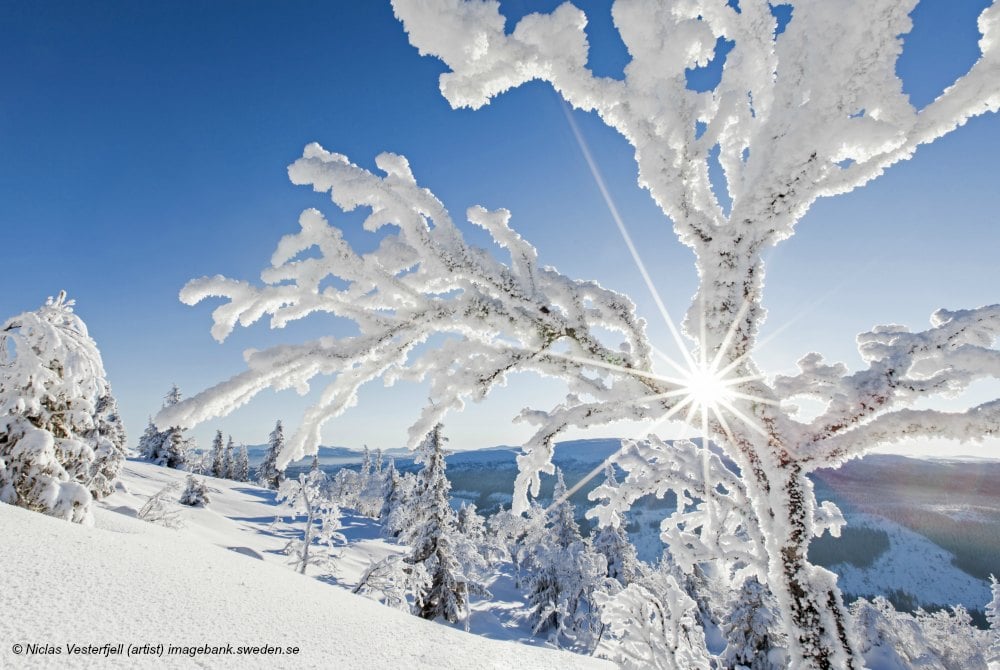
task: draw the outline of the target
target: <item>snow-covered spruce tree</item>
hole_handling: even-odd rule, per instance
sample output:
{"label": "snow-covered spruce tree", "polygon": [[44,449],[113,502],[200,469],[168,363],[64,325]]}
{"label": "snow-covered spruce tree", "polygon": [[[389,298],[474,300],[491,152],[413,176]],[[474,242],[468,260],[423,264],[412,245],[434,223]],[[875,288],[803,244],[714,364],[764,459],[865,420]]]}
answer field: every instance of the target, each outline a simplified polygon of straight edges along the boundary
{"label": "snow-covered spruce tree", "polygon": [[98,348],[81,319],[73,313],[73,302],[62,292],[38,310],[10,318],[0,328],[0,501],[81,523],[91,523],[91,499],[104,497],[111,493],[124,461],[124,433]]}
{"label": "snow-covered spruce tree", "polygon": [[98,398],[95,410],[94,427],[84,432],[84,437],[95,446],[94,465],[89,486],[92,495],[99,499],[111,494],[125,459],[127,438],[116,400],[110,391],[110,386],[105,395]]}
{"label": "snow-covered spruce tree", "polygon": [[485,519],[477,513],[475,504],[463,501],[457,513],[456,527],[457,531],[473,542],[480,544],[486,542],[486,532]]}
{"label": "snow-covered spruce tree", "polygon": [[385,482],[382,471],[381,452],[378,452],[376,458],[373,458],[367,446],[365,446],[363,460],[358,478],[357,511],[364,516],[376,519],[380,517],[386,499]]}
{"label": "snow-covered spruce tree", "polygon": [[241,444],[237,450],[234,458],[232,480],[239,482],[245,482],[249,481],[249,458],[247,448],[245,444]]}
{"label": "snow-covered spruce tree", "polygon": [[276,464],[278,455],[284,446],[284,433],[282,423],[278,420],[273,431],[269,435],[268,449],[263,460],[257,470],[257,482],[261,487],[277,490],[283,477],[283,472],[277,469]]}
{"label": "snow-covered spruce tree", "polygon": [[157,428],[151,417],[150,417],[146,428],[140,438],[136,450],[141,458],[152,460],[155,454],[158,453],[162,439],[162,435]]}
{"label": "snow-covered spruce tree", "polygon": [[234,443],[231,435],[230,435],[223,451],[222,466],[221,470],[222,474],[220,476],[231,480],[233,477],[235,465]]}
{"label": "snow-covered spruce tree", "polygon": [[[139,450],[142,457],[162,466],[179,469],[185,469],[189,464],[189,454],[195,447],[193,440],[185,436],[183,428],[177,425],[171,425],[163,431],[156,431],[154,426],[148,427],[141,440]],[[179,403],[182,398],[178,386],[174,385],[165,397],[164,409],[168,409]]]}
{"label": "snow-covered spruce tree", "polygon": [[[618,581],[623,587],[635,581],[639,573],[639,561],[635,547],[631,542],[626,531],[624,520],[620,514],[613,514],[608,519],[609,523],[599,527],[592,533],[591,542],[594,550],[606,558],[607,564],[607,576]],[[617,487],[618,483],[612,466],[608,465],[605,469],[605,485],[612,488]]]}
{"label": "snow-covered spruce tree", "polygon": [[224,453],[224,441],[221,429],[217,431],[213,439],[210,455],[210,475],[217,478],[225,478]]}
{"label": "snow-covered spruce tree", "polygon": [[185,487],[180,496],[179,502],[184,505],[201,507],[207,505],[210,501],[206,484],[204,480],[197,480],[193,474],[188,474],[186,481]]}
{"label": "snow-covered spruce tree", "polygon": [[[853,0],[795,4],[791,20],[780,31],[770,3],[760,0],[616,0],[611,16],[631,59],[621,80],[595,76],[589,69],[585,13],[566,2],[549,14],[529,14],[508,29],[496,3],[474,0],[394,0],[393,7],[419,52],[440,57],[451,70],[441,77],[442,94],[455,106],[482,107],[502,92],[534,79],[548,81],[574,107],[595,112],[634,147],[640,182],[671,221],[680,241],[694,250],[700,282],[683,327],[694,348],[684,381],[654,374],[644,325],[625,297],[538,265],[535,250],[509,227],[510,213],[471,207],[466,216],[511,254],[509,264],[465,243],[443,204],[419,185],[404,157],[384,153],[375,160],[381,177],[313,143],[288,170],[292,181],[328,193],[342,209],[371,208],[365,229],[398,226],[372,252],[359,256],[317,210],[301,215],[301,230],[282,239],[260,286],[219,277],[194,280],[181,293],[185,303],[220,295],[229,301],[214,312],[217,339],[270,313],[274,327],[319,311],[356,321],[360,334],[249,354],[248,371],[160,414],[160,421],[189,425],[230,411],[264,388],[304,388],[316,374],[336,375],[318,404],[310,408],[279,460],[281,466],[318,447],[322,425],[356,402],[358,387],[374,379],[431,379],[431,401],[409,434],[412,447],[448,412],[487,394],[514,370],[532,370],[566,379],[572,393],[553,409],[522,414],[539,427],[519,460],[515,510],[526,510],[528,494],[538,495],[539,473],[551,471],[552,440],[569,427],[586,428],[625,419],[653,421],[676,416],[705,426],[739,470],[741,505],[727,503],[728,489],[711,478],[708,450],[679,486],[683,497],[702,489],[677,532],[689,536],[686,565],[719,559],[758,576],[773,591],[789,641],[789,663],[802,668],[855,668],[859,663],[834,575],[807,562],[810,539],[837,520],[830,508],[818,514],[808,473],[863,454],[875,446],[918,436],[975,440],[1000,429],[1000,401],[953,412],[911,408],[918,400],[963,389],[974,380],[1000,373],[992,345],[1000,326],[1000,306],[934,313],[930,329],[918,333],[881,325],[858,339],[867,368],[854,373],[810,353],[796,376],[765,380],[753,358],[760,326],[765,253],[788,237],[816,198],[853,191],[972,117],[1000,107],[1000,7],[993,3],[979,18],[981,58],[936,100],[919,111],[910,104],[894,71],[915,0]],[[673,451],[634,444],[618,463],[629,473],[621,494],[599,511],[604,517],[657,488],[659,470],[676,468]],[[685,70],[710,62],[719,38],[733,43],[714,89],[698,92],[686,88]],[[826,406],[812,421],[799,421],[785,400],[808,395]],[[708,169],[717,155],[732,203],[727,213],[713,193]],[[319,286],[331,275],[346,283],[343,289]],[[605,345],[607,330],[621,334],[621,346]],[[315,246],[320,257],[297,258]],[[703,406],[705,422],[688,408]]]}
{"label": "snow-covered spruce tree", "polygon": [[410,501],[413,516],[412,525],[402,530],[399,540],[412,548],[406,561],[411,564],[422,564],[428,575],[428,583],[419,596],[414,613],[426,619],[443,619],[451,623],[467,620],[470,593],[476,590],[477,581],[472,571],[473,565],[461,564],[456,546],[460,538],[456,526],[457,519],[448,499],[450,484],[445,476],[446,457],[440,423],[431,429],[418,450],[416,461],[424,465],[418,475],[417,493]]}
{"label": "snow-covered spruce tree", "polygon": [[339,506],[331,500],[326,491],[328,480],[325,474],[314,460],[314,466],[309,472],[300,474],[297,480],[288,479],[283,481],[278,489],[277,502],[284,502],[292,514],[304,517],[303,536],[288,542],[284,550],[295,570],[303,574],[310,565],[324,565],[331,560],[331,549],[347,542],[341,531],[341,514]]}
{"label": "snow-covered spruce tree", "polygon": [[393,508],[399,501],[400,491],[400,482],[401,476],[395,466],[395,461],[391,457],[384,471],[383,496],[383,502],[378,519],[385,529],[389,517],[393,510]]}
{"label": "snow-covered spruce tree", "polygon": [[608,591],[607,562],[601,554],[594,551],[581,534],[575,518],[574,506],[570,503],[561,470],[557,469],[552,505],[534,520],[521,542],[520,561],[521,584],[527,593],[527,602],[531,610],[529,620],[535,633],[547,633],[553,643],[561,645],[566,641],[580,650],[590,650],[600,636],[600,618],[594,593]]}
{"label": "snow-covered spruce tree", "polygon": [[750,576],[746,580],[727,609],[727,616],[721,627],[727,643],[721,659],[723,668],[745,668],[749,670],[779,670],[784,667],[784,649],[787,643],[781,638],[773,598],[764,585],[759,582],[755,576]]}
{"label": "snow-covered spruce tree", "polygon": [[399,538],[407,528],[411,527],[414,522],[416,509],[414,501],[419,491],[419,484],[417,476],[412,473],[405,473],[401,474],[393,468],[390,473],[395,476],[394,483],[386,497],[386,502],[383,508],[384,530],[389,537]]}

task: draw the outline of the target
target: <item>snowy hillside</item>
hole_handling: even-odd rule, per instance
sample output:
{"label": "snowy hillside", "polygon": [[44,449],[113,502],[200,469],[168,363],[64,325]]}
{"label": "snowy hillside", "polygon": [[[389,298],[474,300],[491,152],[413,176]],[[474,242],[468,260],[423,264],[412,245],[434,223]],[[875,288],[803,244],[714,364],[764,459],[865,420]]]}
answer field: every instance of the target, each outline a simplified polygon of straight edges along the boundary
{"label": "snowy hillside", "polygon": [[[0,656],[1,668],[128,667],[464,668],[520,668],[613,667],[607,663],[580,656],[481,637],[402,613],[289,569],[280,550],[284,544],[282,526],[274,526],[273,493],[249,485],[208,478],[211,503],[206,509],[183,508],[184,528],[171,529],[131,518],[146,498],[172,479],[181,481],[185,473],[130,461],[123,472],[124,485],[95,511],[95,527],[87,528],[7,505],[0,505],[0,525],[3,529],[3,569],[0,573],[0,636],[4,643]],[[66,644],[99,645],[131,645],[226,646],[270,646],[282,649],[282,655],[188,655],[138,656],[70,655]],[[350,521],[353,549],[340,566],[343,579],[362,570],[367,556],[378,556],[394,550],[360,520]],[[54,645],[61,653],[16,656],[11,645]],[[290,648],[299,648],[292,661]]]}
{"label": "snowy hillside", "polygon": [[863,568],[847,563],[841,563],[831,567],[839,576],[839,586],[846,595],[869,597],[896,592],[912,598],[916,604],[925,606],[961,604],[971,609],[982,609],[991,597],[989,583],[973,577],[952,565],[954,556],[918,534],[879,516],[864,514],[848,515],[848,524],[885,531],[889,537],[890,549],[878,556],[873,565]]}

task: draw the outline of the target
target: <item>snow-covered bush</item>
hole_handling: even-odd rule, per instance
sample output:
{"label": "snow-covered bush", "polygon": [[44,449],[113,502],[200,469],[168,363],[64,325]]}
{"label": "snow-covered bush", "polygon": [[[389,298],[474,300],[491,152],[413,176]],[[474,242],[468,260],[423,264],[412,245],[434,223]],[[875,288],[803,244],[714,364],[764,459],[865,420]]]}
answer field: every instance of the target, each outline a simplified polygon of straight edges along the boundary
{"label": "snow-covered bush", "polygon": [[[163,423],[188,425],[230,411],[266,387],[303,389],[318,374],[333,376],[322,402],[309,409],[279,459],[279,467],[318,448],[323,424],[356,403],[360,386],[375,379],[430,381],[430,401],[409,432],[413,447],[450,411],[487,395],[517,369],[565,379],[570,393],[548,411],[524,411],[522,418],[538,427],[519,458],[514,511],[522,513],[539,490],[541,472],[552,473],[553,442],[562,432],[629,420],[655,422],[681,418],[712,437],[737,468],[726,475],[703,449],[701,463],[674,461],[669,450],[632,450],[632,488],[658,489],[653,469],[704,492],[664,529],[686,545],[677,562],[690,570],[699,562],[719,560],[768,584],[789,639],[789,664],[803,668],[859,668],[860,662],[835,575],[807,561],[811,538],[843,521],[833,506],[818,507],[808,475],[887,443],[917,437],[977,440],[1000,429],[1000,400],[954,412],[912,407],[926,398],[957,393],[978,379],[1000,376],[993,344],[1000,330],[1000,305],[935,313],[925,332],[881,325],[857,338],[866,369],[854,372],[811,353],[800,360],[800,374],[767,380],[753,359],[763,318],[765,254],[792,235],[798,222],[818,198],[850,192],[973,117],[1000,108],[1000,5],[993,3],[979,16],[981,58],[935,100],[920,110],[912,105],[895,71],[915,1],[877,0],[800,3],[780,26],[774,5],[764,0],[615,0],[610,14],[630,58],[621,80],[591,72],[585,13],[568,2],[547,13],[530,13],[509,27],[498,2],[393,0],[394,10],[420,53],[439,57],[450,70],[441,76],[441,91],[453,106],[482,107],[499,94],[533,80],[548,81],[572,106],[595,113],[634,147],[640,182],[694,253],[699,283],[681,333],[666,319],[681,349],[680,378],[653,370],[653,349],[630,300],[594,283],[574,280],[538,263],[536,250],[511,229],[509,211],[470,207],[466,216],[509,254],[508,263],[466,243],[445,206],[417,181],[406,158],[388,153],[376,157],[378,175],[312,143],[288,170],[292,181],[329,194],[340,209],[370,208],[365,230],[396,226],[370,253],[358,254],[317,209],[302,212],[299,231],[282,239],[260,286],[221,277],[196,278],[181,293],[188,304],[215,296],[229,300],[213,312],[218,339],[269,314],[274,327],[319,311],[355,321],[359,335],[250,353],[246,372],[160,414]],[[687,87],[687,72],[710,62],[721,39],[731,44],[717,85],[703,92]],[[816,418],[802,421],[786,400],[808,396],[823,406]],[[720,204],[709,175],[720,164],[730,207]],[[599,516],[606,517],[635,499],[614,494]],[[642,470],[634,457],[643,451],[660,459]],[[320,287],[332,275],[344,288]],[[638,265],[642,260],[621,226]],[[316,246],[320,255],[300,258]]]}
{"label": "snow-covered bush", "polygon": [[282,482],[276,498],[278,502],[283,502],[293,515],[304,517],[302,537],[290,540],[284,550],[295,570],[305,575],[307,566],[324,566],[332,559],[332,548],[346,543],[346,537],[338,531],[342,528],[340,507],[329,497],[327,490],[328,479],[315,461],[309,473],[300,474],[297,480],[287,479]]}
{"label": "snow-covered bush", "polygon": [[50,298],[41,309],[8,319],[0,329],[0,501],[81,523],[91,523],[91,499],[110,495],[123,463],[125,435],[97,345],[89,335],[85,324],[73,311],[74,302],[62,291],[57,298]]}
{"label": "snow-covered bush", "polygon": [[137,512],[137,518],[169,528],[181,528],[184,524],[178,512],[173,506],[171,499],[179,486],[177,482],[172,481],[151,496]]}
{"label": "snow-covered bush", "polygon": [[364,595],[380,601],[392,608],[404,611],[409,611],[422,606],[421,596],[430,588],[431,578],[423,564],[408,562],[403,555],[393,554],[380,561],[371,563],[361,577],[353,592]]}
{"label": "snow-covered bush", "polygon": [[962,605],[956,605],[947,610],[941,610],[931,613],[918,609],[915,616],[917,622],[921,629],[928,648],[939,660],[942,667],[946,670],[971,670],[975,668],[987,668],[986,655],[988,646],[985,639],[987,633],[976,628],[968,611]]}
{"label": "snow-covered bush", "polygon": [[203,480],[197,480],[192,473],[187,475],[185,487],[180,496],[179,501],[183,505],[200,507],[205,506],[210,502],[206,482]]}
{"label": "snow-covered bush", "polygon": [[869,666],[885,670],[905,670],[916,667],[938,670],[987,670],[989,632],[976,629],[967,611],[960,606],[931,613],[918,609],[915,615],[897,611],[886,598],[876,597],[872,602],[862,598],[851,604],[852,622],[860,651]]}
{"label": "snow-covered bush", "polygon": [[655,569],[647,568],[638,580],[615,594],[598,592],[595,597],[603,621],[608,628],[608,638],[600,649],[601,653],[627,668],[666,670],[708,670],[712,667],[703,629],[699,623],[697,604],[685,591],[665,563]]}

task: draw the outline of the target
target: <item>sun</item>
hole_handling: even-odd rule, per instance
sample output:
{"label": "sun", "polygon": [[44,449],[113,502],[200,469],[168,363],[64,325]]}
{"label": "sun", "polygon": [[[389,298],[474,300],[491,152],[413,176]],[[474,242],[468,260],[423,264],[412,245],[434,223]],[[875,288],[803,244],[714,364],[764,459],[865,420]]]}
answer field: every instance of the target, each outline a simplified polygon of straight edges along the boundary
{"label": "sun", "polygon": [[686,394],[694,405],[704,411],[717,412],[720,407],[729,406],[734,398],[731,388],[734,380],[727,379],[720,374],[710,366],[699,365],[691,368],[685,376],[684,383]]}

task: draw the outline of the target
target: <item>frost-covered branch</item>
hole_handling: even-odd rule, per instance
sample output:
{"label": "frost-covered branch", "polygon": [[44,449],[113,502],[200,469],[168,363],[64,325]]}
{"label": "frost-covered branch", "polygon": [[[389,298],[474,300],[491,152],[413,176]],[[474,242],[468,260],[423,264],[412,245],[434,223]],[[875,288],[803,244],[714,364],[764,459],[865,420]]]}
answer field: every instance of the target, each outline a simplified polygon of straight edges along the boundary
{"label": "frost-covered branch", "polygon": [[670,493],[676,498],[676,511],[661,523],[661,536],[679,565],[688,571],[697,563],[722,559],[731,567],[763,575],[766,570],[767,555],[764,536],[748,500],[745,485],[738,474],[713,451],[686,439],[667,443],[652,435],[643,441],[625,440],[622,448],[611,460],[627,472],[625,480],[617,486],[601,485],[591,492],[590,499],[605,501],[587,512],[588,517],[597,519],[600,525],[616,525],[636,500],[648,495],[663,499]]}
{"label": "frost-covered branch", "polygon": [[[640,181],[672,221],[682,241],[698,250],[714,237],[713,230],[729,223],[746,235],[761,235],[771,243],[785,237],[817,197],[849,191],[880,175],[888,166],[911,157],[918,145],[931,142],[976,116],[1000,107],[1000,7],[992,5],[979,18],[981,58],[934,102],[920,111],[910,104],[895,70],[916,0],[846,0],[840,3],[796,3],[791,19],[781,31],[771,5],[763,0],[680,2],[617,0],[611,14],[630,57],[622,80],[596,76],[588,69],[587,15],[567,2],[548,14],[532,13],[521,19],[508,34],[497,2],[393,0],[394,9],[421,54],[438,56],[452,71],[441,75],[441,92],[453,106],[479,108],[504,91],[535,79],[547,81],[575,108],[596,112],[635,147]],[[718,84],[701,92],[688,85],[688,73],[721,58],[719,44],[729,46]],[[714,194],[708,172],[713,150],[717,150],[733,209],[727,216]]]}
{"label": "frost-covered branch", "polygon": [[[418,442],[447,411],[462,407],[466,398],[482,399],[513,370],[529,370],[568,379],[571,391],[601,398],[642,396],[668,389],[642,372],[651,368],[643,321],[635,317],[631,301],[592,282],[574,281],[549,268],[538,266],[536,250],[509,227],[509,212],[472,207],[466,213],[470,222],[485,229],[510,258],[506,265],[486,251],[466,244],[440,201],[417,184],[404,157],[382,153],[376,160],[384,178],[348,162],[347,158],[312,143],[288,170],[292,181],[328,193],[345,212],[361,206],[371,209],[363,227],[372,233],[391,223],[397,230],[384,236],[375,251],[358,255],[317,210],[306,210],[300,218],[300,232],[283,237],[262,277],[264,287],[219,276],[194,280],[183,289],[181,299],[191,305],[214,295],[228,300],[214,311],[213,336],[222,341],[238,323],[246,326],[269,314],[275,328],[318,311],[353,320],[361,334],[339,339],[330,338],[247,353],[248,371],[161,412],[156,421],[164,425],[189,425],[231,411],[265,388],[306,390],[316,375],[335,376],[279,457],[279,468],[319,445],[321,425],[354,404],[361,385],[383,376],[388,385],[400,379],[431,382],[431,402],[409,432],[412,445]],[[596,327],[620,335],[621,345],[615,349],[593,334]],[[427,341],[436,333],[453,336],[439,344]],[[300,257],[315,247],[320,258]]]}
{"label": "frost-covered branch", "polygon": [[814,468],[832,464],[860,454],[878,444],[887,444],[910,438],[929,437],[974,441],[1000,433],[1000,402],[990,402],[958,412],[912,409],[907,407],[922,398],[955,396],[976,380],[1000,377],[1000,351],[992,347],[1000,334],[1000,304],[969,310],[952,311],[940,310],[932,316],[932,328],[914,334],[899,326],[881,326],[858,336],[859,350],[869,368],[849,375],[843,364],[827,365],[818,354],[811,354],[799,361],[800,373],[795,376],[779,376],[774,383],[775,390],[783,397],[808,396],[827,404],[825,410],[806,427],[808,436],[802,453]]}

